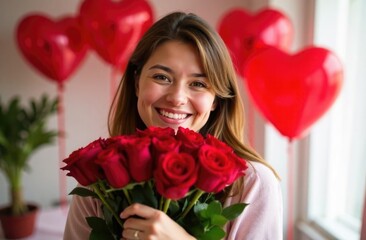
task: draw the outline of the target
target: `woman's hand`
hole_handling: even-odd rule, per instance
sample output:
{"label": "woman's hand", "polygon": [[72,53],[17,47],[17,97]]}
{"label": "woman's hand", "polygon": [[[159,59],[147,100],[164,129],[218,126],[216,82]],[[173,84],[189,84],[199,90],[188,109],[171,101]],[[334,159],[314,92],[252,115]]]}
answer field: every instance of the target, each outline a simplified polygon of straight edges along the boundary
{"label": "woman's hand", "polygon": [[177,240],[190,240],[195,238],[190,235],[178,224],[163,212],[161,211],[142,204],[135,203],[127,207],[120,215],[121,218],[125,220],[124,226],[122,234],[122,239],[126,239],[135,240],[139,239],[142,240],[168,240],[172,239]]}

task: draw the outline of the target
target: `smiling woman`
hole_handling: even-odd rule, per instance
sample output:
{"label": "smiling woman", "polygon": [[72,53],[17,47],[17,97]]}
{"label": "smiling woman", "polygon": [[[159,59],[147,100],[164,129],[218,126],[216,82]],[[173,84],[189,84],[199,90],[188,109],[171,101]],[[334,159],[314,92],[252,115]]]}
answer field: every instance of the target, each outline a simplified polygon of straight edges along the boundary
{"label": "smiling woman", "polygon": [[[244,120],[244,111],[235,72],[228,52],[218,33],[197,15],[175,12],[164,17],[153,25],[141,39],[129,61],[111,108],[109,119],[110,136],[133,135],[137,129],[144,130],[151,127],[172,128],[176,131],[181,127],[186,128],[198,135],[205,137],[212,136],[228,145],[231,153],[238,155],[242,161],[249,163],[244,176],[239,178],[230,186],[226,185],[218,193],[212,192],[225,207],[240,203],[249,203],[244,212],[224,227],[227,239],[282,239],[282,198],[280,185],[275,170],[270,166],[252,149],[245,143]],[[142,204],[135,204],[125,208],[120,214],[123,222],[122,239],[194,239],[195,234],[187,231],[164,212]],[[84,220],[86,216],[102,216],[99,200],[75,196],[72,201],[66,226],[64,239],[86,239],[91,230]],[[230,164],[233,159],[229,154],[224,154],[227,159],[226,164]],[[205,163],[204,167],[197,170],[198,173],[209,166]],[[218,165],[225,165],[210,157]],[[156,160],[161,163],[163,156]],[[216,239],[221,236],[214,235]]]}

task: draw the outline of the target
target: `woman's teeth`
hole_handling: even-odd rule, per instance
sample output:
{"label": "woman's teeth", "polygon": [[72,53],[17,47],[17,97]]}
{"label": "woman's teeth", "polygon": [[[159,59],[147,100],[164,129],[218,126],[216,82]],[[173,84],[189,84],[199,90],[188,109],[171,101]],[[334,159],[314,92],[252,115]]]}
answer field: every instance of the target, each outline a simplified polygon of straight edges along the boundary
{"label": "woman's teeth", "polygon": [[187,117],[188,115],[189,114],[184,114],[170,113],[163,110],[160,110],[160,114],[171,119],[183,119]]}

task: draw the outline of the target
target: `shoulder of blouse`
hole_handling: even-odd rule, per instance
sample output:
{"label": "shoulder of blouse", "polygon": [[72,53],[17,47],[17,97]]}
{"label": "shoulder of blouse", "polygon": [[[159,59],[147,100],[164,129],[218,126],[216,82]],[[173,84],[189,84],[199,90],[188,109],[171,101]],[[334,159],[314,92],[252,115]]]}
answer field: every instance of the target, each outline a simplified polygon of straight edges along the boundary
{"label": "shoulder of blouse", "polygon": [[249,203],[252,202],[263,201],[268,197],[272,197],[281,198],[281,187],[279,179],[275,175],[271,169],[265,165],[259,162],[254,162],[250,161],[252,162],[248,162],[248,168],[245,173],[243,186],[239,194],[235,195],[231,198],[227,199],[226,204],[230,204],[234,202],[245,202]]}
{"label": "shoulder of blouse", "polygon": [[280,181],[279,180],[275,175],[271,169],[265,165],[259,162],[248,161],[248,168],[245,173],[244,180],[245,185],[251,184],[251,183],[259,181],[261,182],[262,187],[271,186],[278,186]]}

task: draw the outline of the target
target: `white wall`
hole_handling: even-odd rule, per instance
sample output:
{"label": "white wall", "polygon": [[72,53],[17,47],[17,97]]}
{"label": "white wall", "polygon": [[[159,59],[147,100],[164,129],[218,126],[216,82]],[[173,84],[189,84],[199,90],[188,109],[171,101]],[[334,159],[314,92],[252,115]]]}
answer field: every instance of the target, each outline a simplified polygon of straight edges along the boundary
{"label": "white wall", "polygon": [[[37,97],[43,93],[47,93],[51,96],[57,96],[56,84],[44,77],[25,61],[18,50],[14,34],[18,22],[24,15],[39,12],[47,15],[54,19],[67,15],[76,15],[81,1],[73,0],[61,1],[39,0],[0,0],[0,98],[5,101],[18,94],[25,101],[32,97]],[[107,137],[107,115],[110,101],[109,88],[111,73],[111,66],[103,62],[95,53],[90,51],[81,65],[68,79],[65,86],[65,91],[66,143],[66,155],[70,154],[74,150],[99,137]],[[56,145],[44,148],[34,154],[30,160],[30,171],[25,174],[24,183],[25,199],[40,203],[44,208],[59,200],[59,167],[58,146]],[[220,17],[229,9],[233,7],[244,7],[251,1],[235,0],[187,0],[181,1],[159,0],[150,1],[157,18],[167,13],[175,10],[192,11],[204,18],[215,27]],[[7,203],[8,199],[8,186],[4,176],[0,173],[0,205]],[[68,177],[68,193],[75,185],[73,179]],[[57,120],[54,116],[50,122],[50,127],[57,128]]]}

